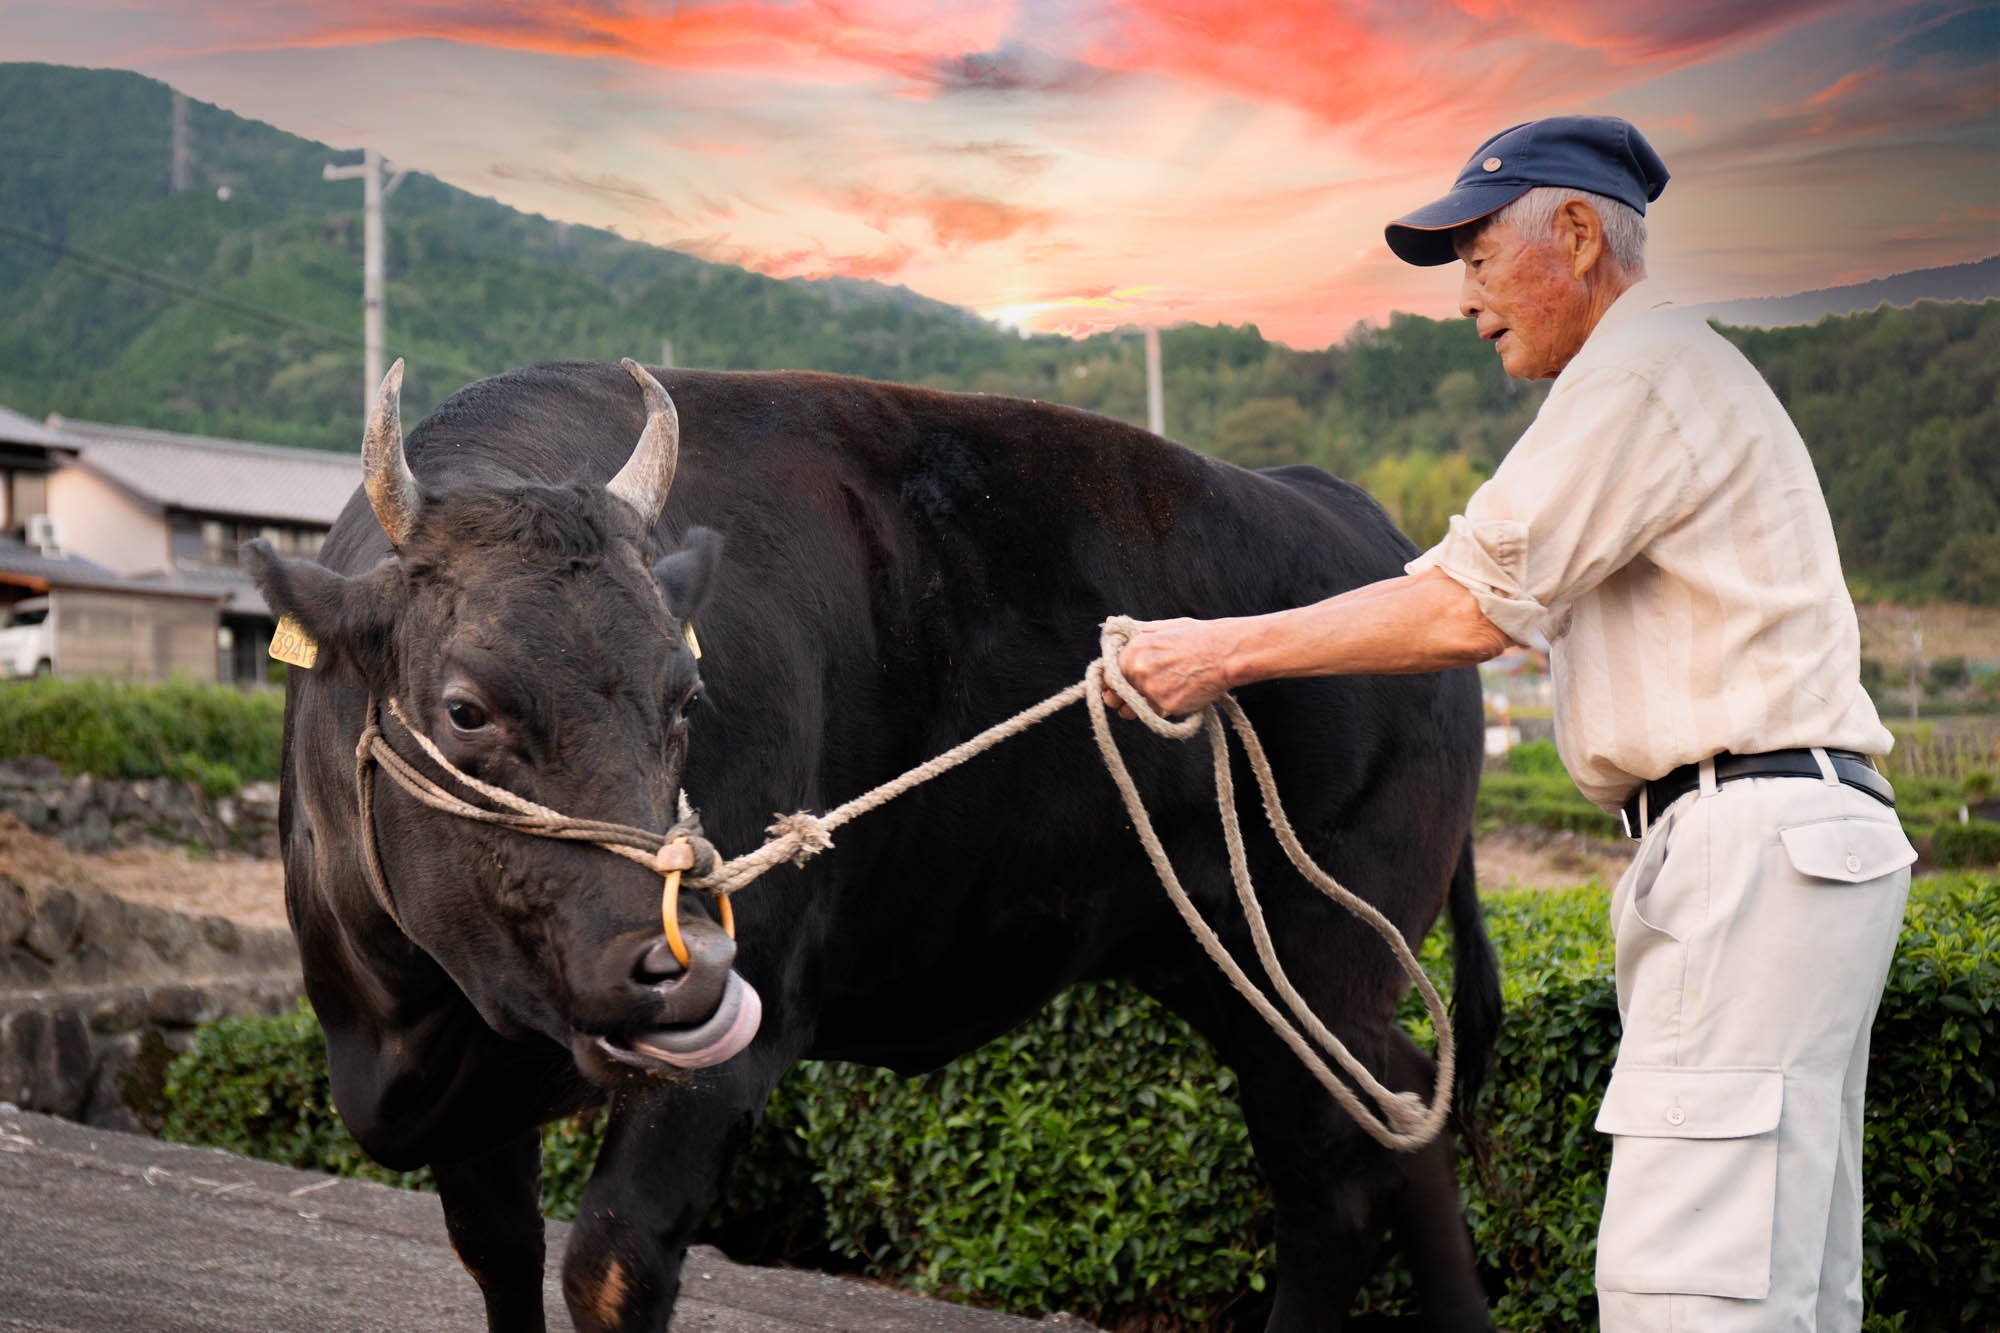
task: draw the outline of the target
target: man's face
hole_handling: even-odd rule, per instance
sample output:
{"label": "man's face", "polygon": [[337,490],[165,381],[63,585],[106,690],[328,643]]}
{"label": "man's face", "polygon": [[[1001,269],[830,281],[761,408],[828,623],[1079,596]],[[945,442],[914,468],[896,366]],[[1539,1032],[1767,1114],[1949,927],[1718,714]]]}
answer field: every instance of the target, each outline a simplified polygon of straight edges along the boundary
{"label": "man's face", "polygon": [[1461,313],[1476,320],[1481,338],[1494,342],[1507,374],[1518,379],[1550,378],[1559,373],[1581,347],[1591,328],[1589,289],[1574,269],[1574,247],[1561,245],[1559,228],[1531,238],[1508,224],[1493,224],[1453,239],[1464,268],[1460,299]]}

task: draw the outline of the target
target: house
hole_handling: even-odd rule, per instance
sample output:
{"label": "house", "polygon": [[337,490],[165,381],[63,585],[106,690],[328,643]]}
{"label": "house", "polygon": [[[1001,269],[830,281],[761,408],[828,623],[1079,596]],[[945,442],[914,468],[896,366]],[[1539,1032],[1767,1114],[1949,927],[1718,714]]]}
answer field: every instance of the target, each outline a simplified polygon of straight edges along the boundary
{"label": "house", "polygon": [[50,498],[60,476],[76,467],[81,446],[72,438],[11,410],[0,408],[0,621],[0,676],[56,672],[153,680],[180,674],[213,681],[217,674],[216,640],[220,599],[213,591],[151,584],[129,578],[70,549]]}
{"label": "house", "polygon": [[146,587],[219,600],[216,679],[248,683],[264,679],[274,618],[239,563],[242,543],[262,536],[285,554],[311,556],[361,480],[359,457],[54,417],[44,424],[77,446],[75,464],[57,469],[49,480],[49,510],[77,551]]}
{"label": "house", "polygon": [[153,680],[175,675],[237,683],[265,681],[273,617],[238,562],[241,543],[260,535],[288,554],[311,555],[361,479],[358,457],[51,417],[43,423],[0,407],[0,610],[32,598],[21,618],[43,624],[52,642],[47,666],[60,674],[99,674]]}

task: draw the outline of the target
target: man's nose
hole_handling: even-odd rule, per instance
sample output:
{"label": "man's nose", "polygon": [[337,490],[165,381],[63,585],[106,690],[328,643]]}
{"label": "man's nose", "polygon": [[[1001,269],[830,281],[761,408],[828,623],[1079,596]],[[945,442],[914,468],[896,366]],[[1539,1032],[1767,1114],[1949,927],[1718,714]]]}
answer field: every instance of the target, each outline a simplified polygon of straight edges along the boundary
{"label": "man's nose", "polygon": [[1462,273],[1459,306],[1462,315],[1468,318],[1476,318],[1483,308],[1483,301],[1469,265],[1465,265]]}

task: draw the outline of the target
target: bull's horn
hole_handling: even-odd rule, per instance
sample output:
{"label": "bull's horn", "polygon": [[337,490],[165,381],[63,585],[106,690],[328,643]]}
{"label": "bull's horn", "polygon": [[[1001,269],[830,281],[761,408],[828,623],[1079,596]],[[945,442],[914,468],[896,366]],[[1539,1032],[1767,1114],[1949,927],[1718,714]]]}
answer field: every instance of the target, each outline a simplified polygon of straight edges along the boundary
{"label": "bull's horn", "polygon": [[405,363],[399,357],[384,377],[375,406],[365,432],[363,453],[364,483],[374,513],[393,546],[400,550],[411,534],[422,503],[420,491],[404,455],[398,400]]}
{"label": "bull's horn", "polygon": [[645,367],[628,357],[620,362],[641,388],[646,411],[646,424],[631,456],[607,487],[610,493],[630,505],[649,524],[658,517],[670,492],[676,469],[679,445],[679,424],[676,410],[668,393]]}

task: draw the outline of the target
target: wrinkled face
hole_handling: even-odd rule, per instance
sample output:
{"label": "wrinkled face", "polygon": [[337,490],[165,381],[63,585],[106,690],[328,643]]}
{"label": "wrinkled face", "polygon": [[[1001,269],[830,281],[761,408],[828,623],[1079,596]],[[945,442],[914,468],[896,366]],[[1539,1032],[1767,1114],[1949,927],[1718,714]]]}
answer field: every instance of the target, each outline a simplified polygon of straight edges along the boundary
{"label": "wrinkled face", "polygon": [[1589,289],[1574,271],[1574,251],[1560,243],[1557,231],[1530,237],[1508,223],[1465,228],[1453,240],[1464,267],[1460,298],[1461,313],[1476,320],[1479,335],[1495,345],[1507,374],[1520,379],[1550,378],[1559,373],[1582,347],[1592,325]]}

